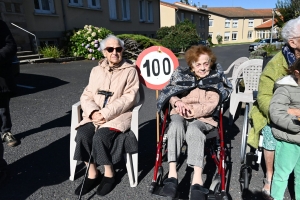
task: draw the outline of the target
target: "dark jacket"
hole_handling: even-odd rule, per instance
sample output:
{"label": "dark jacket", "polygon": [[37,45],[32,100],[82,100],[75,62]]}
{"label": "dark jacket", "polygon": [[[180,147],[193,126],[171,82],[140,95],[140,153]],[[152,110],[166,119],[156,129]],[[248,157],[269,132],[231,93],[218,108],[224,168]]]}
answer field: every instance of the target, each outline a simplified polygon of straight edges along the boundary
{"label": "dark jacket", "polygon": [[17,51],[17,46],[13,37],[8,27],[5,23],[4,21],[0,20],[0,94],[13,92],[15,85],[13,72],[12,65],[12,60],[15,55]]}
{"label": "dark jacket", "polygon": [[209,75],[203,79],[197,80],[194,74],[190,70],[188,66],[179,66],[173,73],[171,77],[168,85],[163,88],[158,98],[157,103],[157,110],[160,114],[163,119],[163,112],[161,112],[164,108],[165,104],[170,101],[168,100],[173,96],[180,96],[182,97],[187,95],[189,91],[197,87],[202,89],[209,88],[214,88],[220,92],[222,102],[228,99],[232,91],[232,84],[228,80],[225,75],[220,64],[214,64],[217,66],[213,66],[211,71]]}

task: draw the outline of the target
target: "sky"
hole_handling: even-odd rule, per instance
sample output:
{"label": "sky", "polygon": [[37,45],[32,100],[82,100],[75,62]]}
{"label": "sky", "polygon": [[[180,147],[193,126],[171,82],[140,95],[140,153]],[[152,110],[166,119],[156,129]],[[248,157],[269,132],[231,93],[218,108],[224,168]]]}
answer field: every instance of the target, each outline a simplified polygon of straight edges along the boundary
{"label": "sky", "polygon": [[[190,4],[192,4],[196,3],[197,7],[198,6],[198,2],[200,3],[200,7],[202,7],[202,5],[206,5],[209,7],[241,7],[247,9],[255,8],[256,9],[263,8],[261,9],[270,8],[276,8],[276,6],[277,0],[195,0],[191,1],[189,0]],[[169,3],[180,2],[180,0],[160,0]]]}

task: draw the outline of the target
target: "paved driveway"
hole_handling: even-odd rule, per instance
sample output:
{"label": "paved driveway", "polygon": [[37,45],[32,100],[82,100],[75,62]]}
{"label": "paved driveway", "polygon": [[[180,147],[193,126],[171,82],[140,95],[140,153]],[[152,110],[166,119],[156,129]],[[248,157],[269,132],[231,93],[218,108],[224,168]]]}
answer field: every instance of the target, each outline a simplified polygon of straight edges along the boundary
{"label": "paved driveway", "polygon": [[[5,145],[5,158],[9,164],[10,174],[4,186],[0,188],[0,199],[6,200],[41,199],[77,199],[72,193],[82,180],[82,172],[74,182],[69,181],[69,138],[71,115],[71,106],[78,101],[81,94],[88,81],[90,69],[98,63],[94,61],[76,61],[67,63],[53,63],[21,65],[21,74],[17,81],[19,85],[17,96],[11,100],[11,112],[13,123],[12,131],[22,143],[14,148],[9,148]],[[135,188],[130,188],[126,171],[123,165],[118,166],[118,184],[114,190],[105,197],[100,198],[92,191],[82,199],[132,199],[136,200],[145,199],[164,199],[148,194],[148,187],[151,182],[155,160],[156,138],[156,130],[155,91],[145,89],[146,101],[141,110],[139,122],[140,126],[139,145],[139,185]],[[238,180],[240,164],[239,159],[240,132],[242,125],[243,116],[240,116],[232,127],[228,127],[228,114],[225,112],[224,119],[226,143],[230,151],[229,157],[231,162],[228,166],[229,171],[228,190],[230,199],[236,200],[241,199]],[[219,61],[225,69],[237,58],[243,56],[249,56],[246,44],[237,46],[219,47],[213,49],[217,56]],[[263,171],[260,167],[257,171],[253,171],[249,199],[260,199],[260,190],[262,186]],[[181,190],[181,197],[188,198],[189,184],[191,172],[184,163],[179,171],[179,175]],[[211,174],[211,169],[205,168],[204,173],[204,178]],[[184,60],[180,60],[180,64],[185,64]],[[288,192],[285,197],[289,198]],[[79,168],[84,167],[80,164]]]}

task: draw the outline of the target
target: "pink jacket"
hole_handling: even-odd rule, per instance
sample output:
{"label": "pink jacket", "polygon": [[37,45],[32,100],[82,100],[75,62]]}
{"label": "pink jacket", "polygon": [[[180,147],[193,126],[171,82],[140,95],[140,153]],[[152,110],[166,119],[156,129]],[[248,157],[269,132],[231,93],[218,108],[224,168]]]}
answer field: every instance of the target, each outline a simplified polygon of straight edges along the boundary
{"label": "pink jacket", "polygon": [[189,115],[185,118],[195,118],[199,120],[212,125],[213,126],[217,127],[218,124],[211,116],[214,110],[218,104],[219,102],[219,94],[213,91],[209,91],[197,88],[195,88],[186,96],[181,98],[181,99],[176,96],[171,97],[169,101],[173,108],[171,111],[171,115],[175,114],[179,114],[178,113],[175,108],[175,102],[177,101],[181,101],[189,105],[194,114],[195,115]]}
{"label": "pink jacket", "polygon": [[[78,127],[87,123],[92,122],[90,117],[93,111],[99,111],[107,122],[100,127],[109,127],[117,129],[123,132],[130,128],[131,120],[131,110],[135,104],[135,100],[139,87],[139,81],[138,74],[136,70],[136,66],[132,63],[128,63],[131,61],[122,60],[119,67],[113,68],[110,72],[108,63],[106,59],[104,59],[99,61],[98,66],[93,68],[90,74],[89,82],[84,91],[80,99],[81,105],[83,112],[82,116],[83,120],[79,123]],[[113,95],[109,98],[105,107],[102,107],[104,102],[105,96],[97,93],[99,90],[103,90],[113,92]]]}

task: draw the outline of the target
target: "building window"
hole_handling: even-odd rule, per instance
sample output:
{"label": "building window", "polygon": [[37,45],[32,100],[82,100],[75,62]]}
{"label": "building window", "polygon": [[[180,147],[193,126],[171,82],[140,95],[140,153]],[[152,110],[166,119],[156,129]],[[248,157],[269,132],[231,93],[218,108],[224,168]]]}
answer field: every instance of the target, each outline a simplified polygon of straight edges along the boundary
{"label": "building window", "polygon": [[224,41],[229,41],[230,36],[230,32],[225,32],[224,37]]}
{"label": "building window", "polygon": [[248,23],[248,27],[253,27],[254,25],[254,19],[249,19]]}
{"label": "building window", "polygon": [[5,3],[5,8],[6,12],[12,12],[11,3]]}
{"label": "building window", "polygon": [[74,6],[82,7],[83,5],[82,0],[69,0],[69,5]]}
{"label": "building window", "polygon": [[35,12],[38,13],[51,14],[55,13],[54,5],[53,0],[34,0]]}
{"label": "building window", "polygon": [[15,12],[17,13],[21,13],[21,9],[20,4],[16,3],[14,3]]}
{"label": "building window", "polygon": [[230,28],[230,20],[229,19],[225,19],[225,28]]}
{"label": "building window", "polygon": [[88,7],[94,9],[100,9],[100,0],[88,0]]}
{"label": "building window", "polygon": [[201,19],[202,20],[201,24],[201,28],[204,28],[205,22],[204,16],[202,16]]}
{"label": "building window", "polygon": [[213,25],[213,19],[209,19],[209,26],[212,27]]}
{"label": "building window", "polygon": [[238,26],[238,20],[234,19],[232,23],[232,28],[237,28]]}
{"label": "building window", "polygon": [[130,4],[129,0],[121,0],[122,8],[122,14],[123,20],[130,20]]}
{"label": "building window", "polygon": [[140,21],[144,22],[146,17],[145,16],[145,2],[146,1],[142,0],[140,1],[139,2],[139,13]]}
{"label": "building window", "polygon": [[191,21],[193,24],[194,21],[194,17],[192,13],[191,15]]}
{"label": "building window", "polygon": [[248,31],[247,37],[248,39],[252,39],[252,37],[253,31]]}
{"label": "building window", "polygon": [[116,3],[116,1],[114,0],[110,0],[108,1],[109,5],[109,11],[110,19],[117,19]]}
{"label": "building window", "polygon": [[147,17],[148,15],[147,21],[149,22],[153,22],[153,5],[152,1],[147,1]]}
{"label": "building window", "polygon": [[153,5],[152,1],[140,0],[139,3],[139,12],[140,22],[145,22],[145,21],[149,22],[153,22]]}
{"label": "building window", "polygon": [[239,33],[236,32],[232,32],[232,40],[237,40],[237,34]]}
{"label": "building window", "polygon": [[181,13],[181,22],[185,21],[184,20],[184,13]]}

